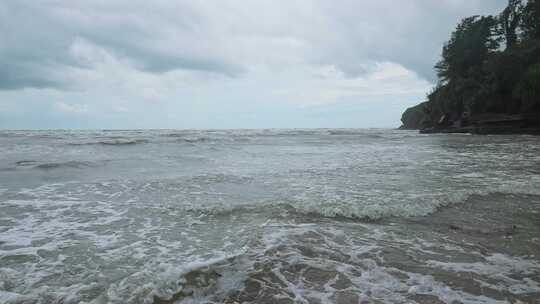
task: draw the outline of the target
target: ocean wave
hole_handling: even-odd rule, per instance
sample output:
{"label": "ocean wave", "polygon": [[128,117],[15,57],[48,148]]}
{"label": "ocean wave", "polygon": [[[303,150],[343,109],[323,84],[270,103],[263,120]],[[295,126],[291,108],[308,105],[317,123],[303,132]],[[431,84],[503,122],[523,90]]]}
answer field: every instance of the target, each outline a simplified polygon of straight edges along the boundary
{"label": "ocean wave", "polygon": [[212,140],[208,137],[185,137],[177,139],[178,142],[195,143],[206,142]]}
{"label": "ocean wave", "polygon": [[149,140],[145,139],[134,139],[122,138],[118,138],[116,139],[110,139],[97,141],[87,142],[81,142],[69,143],[69,145],[73,145],[77,146],[84,145],[95,145],[116,146],[125,146],[141,144],[149,143]]}
{"label": "ocean wave", "polygon": [[144,144],[149,142],[149,140],[143,139],[118,139],[116,140],[111,140],[103,141],[99,141],[98,144],[105,145],[129,145]]}
{"label": "ocean wave", "polygon": [[540,190],[525,188],[514,188],[507,186],[501,187],[489,190],[470,190],[430,199],[423,199],[422,201],[396,204],[389,204],[382,201],[379,203],[363,204],[359,201],[343,202],[339,203],[333,202],[329,203],[325,202],[311,202],[301,201],[289,205],[296,213],[312,216],[365,220],[369,221],[395,217],[400,217],[404,218],[430,215],[445,207],[464,203],[470,200],[475,196],[485,196],[502,194],[519,195],[540,195]]}
{"label": "ocean wave", "polygon": [[385,138],[385,137],[379,134],[375,134],[370,132],[366,132],[365,130],[361,130],[343,129],[331,129],[326,132],[330,135],[341,135],[358,136],[370,138]]}
{"label": "ocean wave", "polygon": [[37,162],[38,161],[30,160],[20,160],[22,161],[18,161],[14,164],[17,166],[23,166],[21,167],[31,166],[35,165]]}
{"label": "ocean wave", "polygon": [[50,170],[66,168],[74,168],[78,169],[96,166],[96,164],[91,162],[85,161],[68,161],[66,162],[58,162],[44,163],[37,165],[33,166],[33,168],[43,170]]}
{"label": "ocean wave", "polygon": [[238,290],[242,289],[244,280],[246,279],[248,271],[252,266],[249,260],[244,256],[245,252],[231,254],[224,254],[218,257],[207,259],[201,259],[189,262],[179,267],[165,264],[160,265],[163,270],[154,282],[152,290],[144,296],[146,303],[174,303],[192,299],[196,303],[204,303],[212,298],[215,299],[223,299],[233,290]]}
{"label": "ocean wave", "polygon": [[178,207],[169,207],[173,209],[180,209],[184,212],[193,213],[199,216],[201,215],[206,216],[217,216],[215,217],[223,216],[245,214],[250,214],[261,213],[279,215],[284,213],[282,212],[294,212],[294,206],[289,203],[280,202],[278,203],[270,203],[262,204],[259,202],[252,202],[254,203],[234,204],[225,204],[203,205],[190,205]]}
{"label": "ocean wave", "polygon": [[49,139],[53,140],[58,139],[62,139],[63,137],[59,134],[54,134],[44,133],[44,131],[13,131],[9,132],[0,132],[0,138],[22,138],[29,139],[27,138],[36,139]]}
{"label": "ocean wave", "polygon": [[371,221],[393,216],[407,216],[426,215],[434,211],[424,212],[400,210],[396,208],[381,208],[381,206],[356,206],[353,204],[341,204],[339,207],[334,204],[326,204],[316,203],[310,204],[290,201],[292,202],[262,203],[258,202],[241,204],[224,204],[183,206],[179,208],[183,211],[208,216],[223,216],[245,214],[254,214],[263,213],[277,217],[281,217],[292,218],[296,217],[321,218],[328,218],[350,220],[362,220]]}
{"label": "ocean wave", "polygon": [[244,203],[234,204],[222,203],[224,204],[191,205],[179,207],[185,211],[200,215],[221,216],[244,214],[257,214],[264,213],[277,218],[282,217],[295,218],[293,217],[326,218],[366,221],[370,222],[392,217],[406,218],[430,215],[445,207],[468,202],[476,196],[486,197],[493,195],[495,200],[500,195],[540,195],[540,190],[528,187],[520,187],[516,185],[505,185],[491,189],[482,189],[463,191],[436,197],[417,198],[417,201],[391,203],[382,200],[377,203],[359,200],[339,201],[329,201],[309,199],[290,199],[286,201],[268,202],[257,201]]}
{"label": "ocean wave", "polygon": [[7,171],[14,171],[21,168],[31,168],[35,166],[39,162],[32,160],[19,160],[21,161],[17,161],[12,165],[8,167],[4,167],[0,168],[0,172]]}
{"label": "ocean wave", "polygon": [[198,132],[196,131],[183,131],[185,132],[178,131],[180,132],[175,132],[162,134],[159,136],[178,139],[178,141],[193,142],[197,142],[211,140],[210,136],[209,136],[211,132],[205,131]]}
{"label": "ocean wave", "polygon": [[0,138],[7,138],[16,137],[20,136],[20,134],[15,132],[4,131],[0,131]]}

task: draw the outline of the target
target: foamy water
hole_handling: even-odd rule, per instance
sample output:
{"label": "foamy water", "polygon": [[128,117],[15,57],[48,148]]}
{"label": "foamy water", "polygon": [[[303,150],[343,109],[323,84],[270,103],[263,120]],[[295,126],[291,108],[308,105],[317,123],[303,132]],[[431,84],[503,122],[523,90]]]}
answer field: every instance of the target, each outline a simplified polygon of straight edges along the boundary
{"label": "foamy water", "polygon": [[420,135],[409,131],[377,130],[320,129],[316,130],[222,130],[88,131],[0,131],[0,303],[436,303],[535,303],[540,296],[540,138],[527,136]]}

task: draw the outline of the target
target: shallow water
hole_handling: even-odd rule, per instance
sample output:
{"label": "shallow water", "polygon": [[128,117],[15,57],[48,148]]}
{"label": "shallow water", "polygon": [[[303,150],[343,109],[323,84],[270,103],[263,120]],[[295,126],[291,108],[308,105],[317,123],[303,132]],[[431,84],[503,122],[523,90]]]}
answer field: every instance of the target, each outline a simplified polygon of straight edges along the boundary
{"label": "shallow water", "polygon": [[315,130],[261,130],[49,131],[0,131],[0,303],[359,303],[539,303],[540,290],[540,137],[520,136],[421,135],[414,132],[390,130],[319,129]]}

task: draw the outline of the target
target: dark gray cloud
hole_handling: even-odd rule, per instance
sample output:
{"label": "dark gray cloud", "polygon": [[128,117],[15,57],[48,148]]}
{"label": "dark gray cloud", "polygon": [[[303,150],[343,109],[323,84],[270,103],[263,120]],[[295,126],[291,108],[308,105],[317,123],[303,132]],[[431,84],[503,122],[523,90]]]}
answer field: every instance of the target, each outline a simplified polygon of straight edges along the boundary
{"label": "dark gray cloud", "polygon": [[404,1],[382,0],[361,1],[347,0],[340,1],[304,0],[278,2],[265,0],[248,2],[235,0],[214,2],[184,1],[133,1],[3,0],[0,5],[0,89],[47,88],[67,89],[76,81],[76,71],[92,70],[96,59],[73,51],[82,40],[87,45],[119,60],[140,71],[152,74],[161,74],[178,70],[193,71],[235,77],[265,65],[271,69],[299,65],[332,65],[349,77],[357,77],[369,71],[376,62],[396,62],[415,72],[425,79],[434,80],[433,65],[437,61],[442,43],[460,18],[472,14],[497,12],[503,6],[506,0],[418,0]]}
{"label": "dark gray cloud", "polygon": [[[176,19],[174,24],[163,20],[160,12],[169,13],[165,7],[158,9],[140,3],[118,1],[115,5],[88,1],[73,2],[69,1],[31,1],[7,0],[0,3],[0,89],[44,88],[48,87],[63,89],[71,86],[68,82],[74,80],[61,75],[64,70],[77,69],[92,69],[92,63],[72,55],[72,48],[76,42],[82,39],[107,51],[111,54],[128,61],[134,68],[153,73],[163,73],[179,69],[209,72],[232,76],[239,75],[243,70],[241,66],[228,61],[217,54],[193,47],[205,39],[205,33],[197,33],[195,29],[190,27],[186,20],[194,20],[194,16],[189,16],[189,10],[172,11]],[[167,41],[176,34],[188,41]]]}
{"label": "dark gray cloud", "polygon": [[47,75],[47,69],[40,65],[30,65],[23,63],[12,64],[8,63],[0,63],[0,89],[7,90],[14,90],[27,87],[38,88],[47,88],[51,87],[62,88],[64,87],[64,81],[60,79],[55,79],[52,77]]}
{"label": "dark gray cloud", "polygon": [[321,6],[326,14],[331,17],[331,27],[338,37],[334,39],[334,44],[327,48],[334,49],[324,54],[324,61],[336,64],[345,72],[353,77],[364,70],[362,65],[366,60],[379,61],[390,61],[398,63],[414,71],[426,79],[434,81],[435,77],[433,66],[439,58],[443,43],[449,38],[450,34],[462,17],[478,14],[491,14],[499,12],[508,0],[427,0],[395,1],[389,0],[367,1],[341,0],[338,5],[329,1],[320,1]]}

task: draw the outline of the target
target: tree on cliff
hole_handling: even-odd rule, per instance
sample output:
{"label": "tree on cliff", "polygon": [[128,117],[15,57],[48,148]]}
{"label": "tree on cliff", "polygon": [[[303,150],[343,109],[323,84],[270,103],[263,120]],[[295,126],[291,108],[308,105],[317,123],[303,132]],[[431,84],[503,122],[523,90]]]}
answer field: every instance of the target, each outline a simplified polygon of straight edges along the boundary
{"label": "tree on cliff", "polygon": [[523,35],[524,39],[540,39],[540,0],[529,0],[523,9],[522,24]]}
{"label": "tree on cliff", "polygon": [[489,53],[495,51],[499,46],[499,40],[494,33],[494,27],[497,23],[495,18],[491,16],[474,16],[463,19],[459,24],[448,42],[444,45],[442,53],[442,60],[435,66],[437,74],[442,82],[450,82],[458,78],[466,76],[471,70],[481,65],[487,57]]}
{"label": "tree on cliff", "polygon": [[507,49],[512,47],[516,44],[518,37],[517,30],[522,20],[522,18],[524,7],[522,0],[510,0],[508,5],[499,16],[499,20],[505,39]]}
{"label": "tree on cliff", "polygon": [[[441,59],[435,66],[439,80],[437,85],[427,97],[427,101],[406,111],[402,118],[405,128],[436,127],[442,119],[448,122],[462,124],[465,117],[469,122],[474,118],[498,115],[531,115],[540,117],[540,0],[509,0],[507,7],[496,17],[490,16],[474,16],[463,19],[457,26],[447,43],[443,46]],[[500,45],[504,39],[507,48],[501,50]],[[537,123],[540,129],[540,119]]]}

